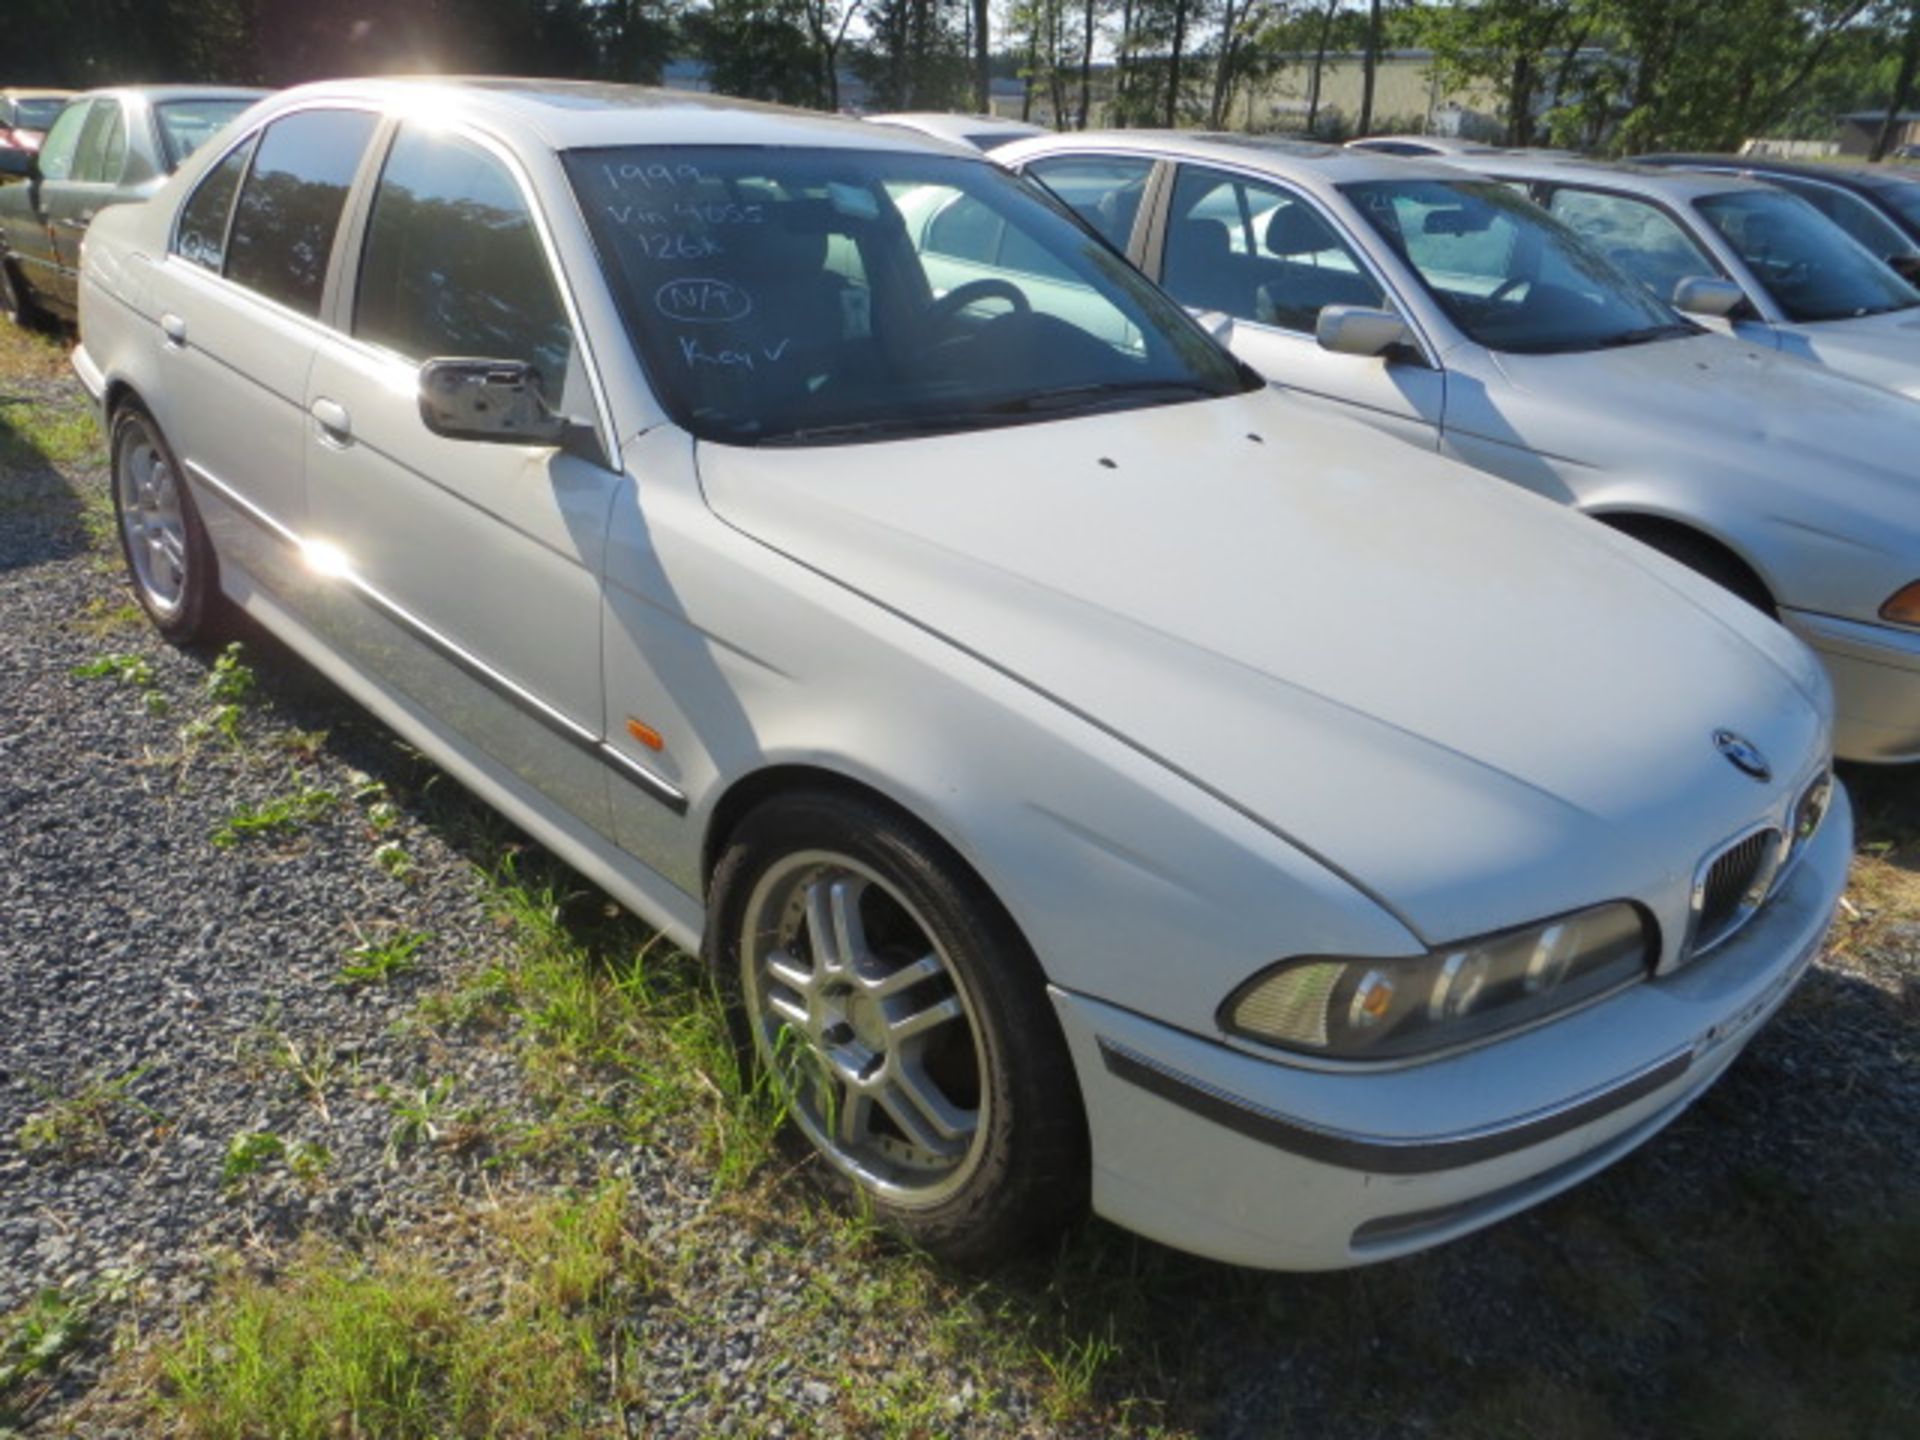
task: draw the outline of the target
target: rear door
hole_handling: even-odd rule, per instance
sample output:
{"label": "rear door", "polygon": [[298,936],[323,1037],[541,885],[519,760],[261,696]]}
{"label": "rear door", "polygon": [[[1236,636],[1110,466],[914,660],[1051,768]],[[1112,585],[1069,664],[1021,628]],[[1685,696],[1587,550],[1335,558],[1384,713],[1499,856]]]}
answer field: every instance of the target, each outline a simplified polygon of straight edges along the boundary
{"label": "rear door", "polygon": [[317,592],[314,620],[336,647],[587,824],[610,836],[602,697],[600,580],[609,512],[625,481],[620,473],[554,448],[446,439],[427,430],[420,416],[418,370],[425,359],[455,357],[524,361],[536,367],[549,408],[595,421],[603,446],[613,439],[599,415],[587,357],[558,268],[543,238],[533,194],[507,152],[488,140],[407,121],[398,127],[355,232],[359,248],[343,271],[333,330],[320,345],[305,387],[305,463],[311,537],[334,553],[356,583]]}
{"label": "rear door", "polygon": [[1167,210],[1156,276],[1163,288],[1219,333],[1223,318],[1233,322],[1226,332],[1231,350],[1275,384],[1339,404],[1355,418],[1428,448],[1437,447],[1444,408],[1444,374],[1415,355],[1376,358],[1339,354],[1321,348],[1315,336],[1320,310],[1331,304],[1401,310],[1358,247],[1311,197],[1280,183],[1185,163],[1178,168]]}
{"label": "rear door", "polygon": [[13,203],[5,207],[5,244],[26,284],[39,296],[56,301],[73,293],[70,286],[62,292],[54,236],[48,217],[47,202],[69,179],[77,160],[81,139],[95,102],[83,99],[66,105],[47,134],[38,157],[38,178],[22,183],[8,195]]}
{"label": "rear door", "polygon": [[237,144],[200,179],[176,221],[168,259],[157,271],[153,291],[164,382],[152,396],[161,423],[192,478],[223,555],[241,573],[222,575],[231,588],[262,581],[287,604],[295,599],[301,571],[287,541],[307,528],[303,481],[307,373],[321,335],[320,314],[346,196],[378,122],[370,111],[327,107],[286,113]]}
{"label": "rear door", "polygon": [[125,106],[113,96],[94,99],[82,131],[72,171],[66,179],[43,186],[42,204],[51,234],[55,257],[54,296],[65,307],[77,308],[80,246],[87,228],[102,204],[112,202],[126,164],[128,149]]}

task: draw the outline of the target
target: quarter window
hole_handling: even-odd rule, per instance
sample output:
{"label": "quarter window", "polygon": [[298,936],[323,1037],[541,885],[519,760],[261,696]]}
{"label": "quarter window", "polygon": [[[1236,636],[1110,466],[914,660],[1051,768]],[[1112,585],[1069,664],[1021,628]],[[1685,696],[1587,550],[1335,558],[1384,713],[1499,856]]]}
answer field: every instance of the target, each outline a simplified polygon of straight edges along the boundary
{"label": "quarter window", "polygon": [[202,179],[182,212],[172,249],[183,258],[216,273],[222,268],[225,253],[228,222],[235,197],[253,151],[254,142],[250,140],[236,148]]}
{"label": "quarter window", "polygon": [[113,183],[119,180],[126,154],[126,141],[123,111],[119,103],[107,99],[95,102],[81,135],[77,155],[70,178],[78,183]]}
{"label": "quarter window", "polygon": [[1036,161],[1027,169],[1085,222],[1117,249],[1125,252],[1153,165],[1152,160],[1111,157],[1061,157]]}
{"label": "quarter window", "polygon": [[367,112],[319,110],[295,114],[269,125],[256,149],[254,164],[238,196],[226,258],[228,277],[306,315],[318,314],[332,247],[348,189],[376,122]]}
{"label": "quarter window", "polygon": [[412,359],[455,356],[523,361],[536,367],[548,403],[558,409],[573,354],[573,334],[524,195],[503,165],[480,148],[460,139],[422,133],[403,127],[388,156],[374,200],[356,292],[354,334]]}
{"label": "quarter window", "polygon": [[1293,331],[1313,332],[1321,309],[1329,303],[1379,307],[1386,303],[1383,291],[1332,225],[1309,202],[1284,190],[1185,165],[1176,185],[1165,246],[1162,283],[1183,304]]}
{"label": "quarter window", "polygon": [[67,106],[60,114],[47,134],[40,150],[37,165],[41,178],[50,181],[63,181],[70,178],[87,116],[93,108],[93,102],[78,102]]}

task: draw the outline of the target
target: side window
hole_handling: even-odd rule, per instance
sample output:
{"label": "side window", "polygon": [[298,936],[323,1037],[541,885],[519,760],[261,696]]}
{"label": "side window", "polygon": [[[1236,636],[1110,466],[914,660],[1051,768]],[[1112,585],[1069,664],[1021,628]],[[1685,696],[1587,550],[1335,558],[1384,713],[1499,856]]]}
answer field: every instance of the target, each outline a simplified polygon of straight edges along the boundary
{"label": "side window", "polygon": [[238,147],[202,178],[180,214],[172,249],[181,257],[216,273],[221,271],[225,253],[228,222],[234,199],[254,148],[254,142],[250,140]]}
{"label": "side window", "polygon": [[1387,302],[1383,291],[1329,221],[1305,199],[1284,190],[1193,166],[1183,166],[1176,183],[1165,244],[1162,285],[1183,304],[1293,331],[1312,333],[1321,309],[1330,303],[1381,307]]}
{"label": "side window", "polygon": [[92,102],[78,102],[64,107],[45,137],[39,154],[38,167],[43,180],[62,181],[69,179],[72,173],[82,133],[89,114],[94,107]]}
{"label": "side window", "polygon": [[1126,250],[1153,164],[1149,159],[1110,157],[1056,157],[1038,160],[1027,167],[1027,173],[1033,175],[1116,249]]}
{"label": "side window", "polygon": [[409,125],[401,129],[385,162],[371,212],[354,305],[353,334],[414,360],[456,355],[524,361],[537,368],[547,403],[559,409],[573,354],[574,337],[532,217],[517,183],[498,160],[465,140],[419,131]]}
{"label": "side window", "polygon": [[257,144],[253,166],[238,195],[226,257],[228,277],[304,314],[317,316],[338,222],[350,183],[375,125],[375,117],[367,112],[318,110],[297,113],[270,124]]}
{"label": "side window", "polygon": [[125,157],[126,141],[123,108],[118,102],[103,99],[95,101],[81,134],[74,166],[69,178],[78,183],[113,183],[118,181]]}
{"label": "side window", "polygon": [[954,201],[944,206],[927,227],[923,250],[951,258],[986,264],[993,264],[1004,223],[989,207],[970,196],[959,195]]}
{"label": "side window", "polygon": [[1564,187],[1553,191],[1548,206],[1550,212],[1598,246],[1617,265],[1663,300],[1670,300],[1679,281],[1688,277],[1720,275],[1720,268],[1673,218],[1652,203],[1624,196]]}

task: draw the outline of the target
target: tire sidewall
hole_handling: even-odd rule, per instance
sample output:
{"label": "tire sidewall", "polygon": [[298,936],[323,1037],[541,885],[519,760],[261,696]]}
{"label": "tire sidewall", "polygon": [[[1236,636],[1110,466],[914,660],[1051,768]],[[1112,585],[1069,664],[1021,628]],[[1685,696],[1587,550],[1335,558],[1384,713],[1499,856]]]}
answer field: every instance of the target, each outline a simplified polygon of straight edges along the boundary
{"label": "tire sidewall", "polygon": [[[142,608],[162,635],[173,642],[185,642],[200,636],[207,627],[216,577],[212,548],[198,514],[185,473],[157,423],[143,407],[130,401],[115,410],[110,421],[110,486],[116,533],[129,584]],[[187,573],[179,605],[168,613],[158,610],[139,579],[127,535],[121,495],[121,466],[124,449],[137,436],[149,440],[172,469],[179,501],[187,555]]]}
{"label": "tire sidewall", "polygon": [[986,1145],[970,1176],[953,1194],[932,1205],[908,1206],[880,1198],[816,1152],[795,1125],[788,1129],[801,1152],[814,1156],[813,1173],[831,1189],[870,1210],[875,1218],[939,1254],[968,1264],[993,1258],[1054,1228],[1085,1203],[1084,1125],[1079,1094],[1038,963],[1004,911],[977,878],[937,840],[879,805],[829,792],[778,798],[749,815],[734,831],[715,871],[704,947],[745,1064],[762,1071],[743,977],[745,909],[761,877],[783,856],[805,850],[834,851],[872,870],[897,890],[932,931],[972,1009],[984,1067]]}

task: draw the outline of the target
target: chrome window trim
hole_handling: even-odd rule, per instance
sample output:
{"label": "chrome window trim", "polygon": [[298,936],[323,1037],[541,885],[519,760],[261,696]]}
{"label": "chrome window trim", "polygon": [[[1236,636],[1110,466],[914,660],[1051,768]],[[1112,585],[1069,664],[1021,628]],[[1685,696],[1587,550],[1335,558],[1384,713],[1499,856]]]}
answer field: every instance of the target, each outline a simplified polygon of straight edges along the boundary
{"label": "chrome window trim", "polygon": [[[616,748],[594,731],[531,691],[355,573],[346,569],[326,576],[343,584],[359,599],[405,629],[430,648],[575,747],[601,761],[678,816],[687,813],[687,794]],[[305,542],[298,533],[199,464],[188,460],[184,465],[191,478],[217,493],[244,517],[293,550],[305,551]]]}

